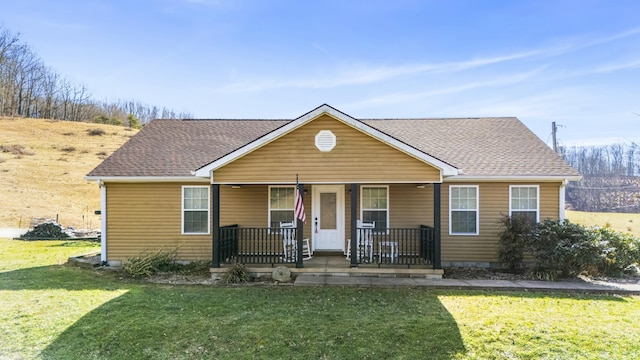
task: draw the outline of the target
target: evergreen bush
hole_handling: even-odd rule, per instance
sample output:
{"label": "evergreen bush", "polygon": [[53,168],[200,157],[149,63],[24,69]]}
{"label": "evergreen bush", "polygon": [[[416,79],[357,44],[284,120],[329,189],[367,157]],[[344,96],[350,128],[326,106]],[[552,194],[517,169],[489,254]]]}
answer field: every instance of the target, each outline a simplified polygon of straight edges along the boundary
{"label": "evergreen bush", "polygon": [[525,216],[514,216],[516,217],[503,216],[499,222],[503,229],[499,235],[498,261],[511,271],[522,267],[524,256],[528,241],[527,239],[531,234],[534,224]]}
{"label": "evergreen bush", "polygon": [[598,265],[598,270],[600,274],[610,276],[619,276],[626,272],[631,272],[635,271],[635,267],[640,263],[640,239],[636,238],[629,234],[616,231],[606,227],[595,227],[590,230],[594,233],[600,246],[602,253],[601,261]]}
{"label": "evergreen bush", "polygon": [[528,247],[535,259],[537,268],[559,272],[563,277],[574,276],[586,271],[591,273],[595,272],[602,255],[594,233],[581,225],[572,223],[568,220],[553,220],[547,219],[539,223],[534,227],[531,239],[528,243]]}

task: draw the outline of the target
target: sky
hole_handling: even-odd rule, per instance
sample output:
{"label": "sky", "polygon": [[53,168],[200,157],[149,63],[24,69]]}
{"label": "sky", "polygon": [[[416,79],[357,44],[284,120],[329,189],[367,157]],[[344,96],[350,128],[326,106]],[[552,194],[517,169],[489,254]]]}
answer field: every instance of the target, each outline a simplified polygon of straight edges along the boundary
{"label": "sky", "polygon": [[295,118],[325,103],[356,118],[415,118],[516,116],[547,144],[551,144],[551,123],[557,122],[559,145],[572,146],[640,142],[640,1],[610,0],[482,0],[367,1],[351,0],[235,0],[0,0],[0,23],[31,46],[47,66],[75,82],[86,85],[96,101],[134,100],[191,114],[197,118]]}

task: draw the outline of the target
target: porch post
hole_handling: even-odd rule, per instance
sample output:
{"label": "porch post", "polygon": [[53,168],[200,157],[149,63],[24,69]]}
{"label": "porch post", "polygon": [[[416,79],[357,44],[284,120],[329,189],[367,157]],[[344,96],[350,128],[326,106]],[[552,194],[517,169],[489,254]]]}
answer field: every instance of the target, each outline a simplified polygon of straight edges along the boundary
{"label": "porch post", "polygon": [[351,211],[350,222],[351,226],[350,237],[350,261],[351,259],[350,266],[351,268],[358,267],[357,250],[357,213],[358,191],[358,183],[352,183],[350,192],[351,196]]}
{"label": "porch post", "polygon": [[434,258],[433,269],[442,269],[441,262],[441,183],[434,183],[434,197],[433,195],[434,203]]}
{"label": "porch post", "polygon": [[[300,219],[296,219],[297,224],[296,228],[296,240],[297,244],[296,259],[296,268],[304,268],[303,257],[303,241],[304,223]],[[297,190],[304,203],[304,184],[297,184]]]}
{"label": "porch post", "polygon": [[211,218],[212,220],[212,268],[220,268],[220,251],[219,247],[220,223],[220,184],[211,184],[212,202],[212,211],[213,213]]}

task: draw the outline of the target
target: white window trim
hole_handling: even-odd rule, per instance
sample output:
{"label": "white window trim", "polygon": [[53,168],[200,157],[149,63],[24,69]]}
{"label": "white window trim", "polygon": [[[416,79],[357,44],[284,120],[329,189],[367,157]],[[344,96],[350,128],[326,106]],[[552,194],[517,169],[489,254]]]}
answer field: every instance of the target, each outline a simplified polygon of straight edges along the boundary
{"label": "white window trim", "polygon": [[512,189],[515,188],[532,188],[530,187],[536,188],[537,195],[536,198],[536,224],[540,221],[540,185],[526,185],[509,185],[509,216],[512,217],[512,211],[533,211],[533,209],[513,209],[512,206]]}
{"label": "white window trim", "polygon": [[[390,227],[390,198],[389,185],[360,185],[360,212],[359,217],[361,222],[365,221],[363,218],[363,213],[365,209],[363,207],[363,189],[368,188],[386,188],[387,199],[386,216],[387,229],[392,228]],[[381,209],[366,209],[369,210],[383,210]],[[388,234],[390,232],[387,230],[384,233]]]}
{"label": "white window trim", "polygon": [[[270,230],[271,228],[271,213],[272,211],[270,199],[271,199],[271,190],[274,188],[293,188],[294,190],[294,207],[289,210],[293,211],[294,213],[294,224],[296,223],[295,214],[295,186],[287,185],[280,185],[282,186],[274,185],[270,185],[268,188],[267,198],[268,208],[268,221],[267,226]],[[288,210],[290,209],[273,209],[276,210]],[[279,233],[277,230],[275,233]]]}
{"label": "white window trim", "polygon": [[[211,227],[211,199],[210,186],[198,186],[191,185],[187,186],[182,186],[181,207],[181,235],[209,235]],[[184,217],[185,211],[204,211],[204,209],[197,209],[199,210],[191,209],[184,209],[185,189],[190,188],[207,188],[207,209],[206,207],[207,214],[207,232],[185,232],[184,223]]]}
{"label": "white window trim", "polygon": [[[480,231],[479,230],[480,226],[479,221],[480,217],[479,210],[479,200],[480,196],[479,191],[479,185],[450,185],[449,188],[449,235],[458,236],[462,236],[479,235]],[[453,232],[452,225],[452,211],[470,211],[475,210],[476,214],[476,231],[467,233],[461,232]],[[476,188],[476,204],[475,209],[456,209],[452,209],[452,188]]]}

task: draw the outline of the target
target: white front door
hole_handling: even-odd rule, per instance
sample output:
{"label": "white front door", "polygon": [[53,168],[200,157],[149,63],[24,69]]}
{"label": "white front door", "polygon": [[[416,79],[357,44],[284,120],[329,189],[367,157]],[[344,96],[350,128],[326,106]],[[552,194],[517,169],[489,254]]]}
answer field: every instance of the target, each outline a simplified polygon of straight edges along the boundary
{"label": "white front door", "polygon": [[313,185],[313,201],[312,222],[313,244],[314,250],[337,250],[344,251],[344,194],[345,190],[344,185]]}

